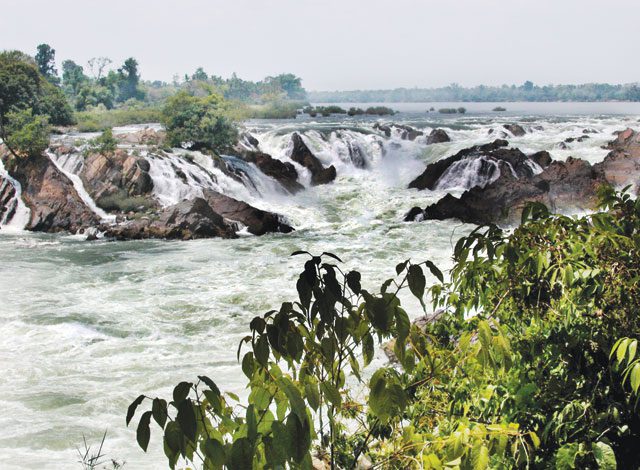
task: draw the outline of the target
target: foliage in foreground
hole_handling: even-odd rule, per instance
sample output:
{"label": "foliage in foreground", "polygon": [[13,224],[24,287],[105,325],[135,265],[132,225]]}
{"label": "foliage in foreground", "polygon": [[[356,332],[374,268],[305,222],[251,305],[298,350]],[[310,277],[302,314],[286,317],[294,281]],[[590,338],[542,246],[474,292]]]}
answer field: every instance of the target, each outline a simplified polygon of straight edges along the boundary
{"label": "foliage in foreground", "polygon": [[[640,259],[640,203],[606,189],[602,195],[606,210],[580,218],[553,216],[541,205],[530,205],[523,213],[523,224],[511,234],[493,226],[479,228],[457,242],[449,282],[431,262],[416,264],[406,261],[396,267],[397,278],[388,279],[377,292],[364,290],[358,271],[342,272],[336,255],[309,256],[297,281],[298,299],[252,320],[251,334],[242,340],[242,369],[248,379],[248,405],[240,407],[234,394],[225,394],[206,376],[176,385],[171,401],[140,395],[129,408],[126,421],[128,425],[143,401],[152,406],[140,416],[136,440],[145,451],[149,445],[151,419],[162,429],[165,454],[172,469],[181,458],[205,468],[312,468],[312,455],[336,468],[353,468],[364,454],[379,468],[481,469],[486,468],[636,468],[636,450],[640,444],[640,424],[635,394],[640,386],[640,367],[637,356]],[[398,294],[406,288],[423,303],[428,296],[439,311],[436,319],[421,327],[411,323]],[[391,336],[397,363],[371,371],[368,380],[362,371],[373,359],[375,344]],[[367,385],[366,397],[357,393],[357,382]],[[425,271],[438,281],[427,289]]]}

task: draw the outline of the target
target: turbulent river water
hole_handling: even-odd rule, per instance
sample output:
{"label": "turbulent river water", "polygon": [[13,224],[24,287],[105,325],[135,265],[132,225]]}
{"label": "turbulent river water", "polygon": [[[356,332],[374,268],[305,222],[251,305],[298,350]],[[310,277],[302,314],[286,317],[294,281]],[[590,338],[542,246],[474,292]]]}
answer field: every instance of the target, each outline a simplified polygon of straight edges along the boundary
{"label": "turbulent river water", "polygon": [[[548,150],[556,160],[573,155],[596,163],[607,154],[601,146],[612,139],[612,131],[639,126],[640,105],[618,103],[584,104],[506,104],[507,113],[492,113],[493,104],[461,104],[468,109],[467,115],[445,116],[425,112],[425,104],[390,105],[402,112],[388,120],[428,130],[439,126],[448,132],[453,142],[426,146],[422,140],[404,141],[394,135],[386,139],[372,128],[377,119],[328,118],[249,122],[245,126],[259,140],[262,150],[286,161],[291,132],[298,130],[325,165],[335,164],[338,176],[334,183],[305,190],[295,196],[286,195],[261,178],[251,190],[232,182],[222,189],[257,206],[285,215],[297,230],[289,235],[245,236],[234,240],[87,242],[75,235],[44,235],[3,228],[0,233],[0,359],[2,375],[0,387],[0,468],[79,468],[76,446],[82,446],[83,436],[96,447],[106,429],[107,437],[103,450],[108,457],[126,461],[126,468],[162,468],[165,463],[158,432],[153,432],[147,456],[135,444],[135,431],[123,425],[127,405],[139,394],[170,396],[172,385],[204,373],[215,379],[222,389],[243,394],[243,376],[236,360],[236,348],[252,317],[295,297],[295,279],[302,266],[302,259],[288,256],[295,250],[337,253],[349,268],[357,267],[363,273],[363,284],[372,289],[394,274],[394,264],[405,259],[430,260],[445,268],[449,266],[453,242],[473,227],[455,222],[402,223],[402,217],[412,206],[425,206],[441,197],[442,192],[408,190],[406,184],[423,171],[425,164],[469,146],[490,141],[487,131],[510,121],[543,128],[508,141],[525,152]],[[356,169],[349,160],[348,145],[357,146],[367,161],[367,169]],[[572,143],[567,150],[557,147],[565,138],[581,136],[585,127],[599,131],[586,141]],[[166,181],[155,189],[170,202],[185,195]],[[420,315],[419,306],[409,303],[412,316]]]}

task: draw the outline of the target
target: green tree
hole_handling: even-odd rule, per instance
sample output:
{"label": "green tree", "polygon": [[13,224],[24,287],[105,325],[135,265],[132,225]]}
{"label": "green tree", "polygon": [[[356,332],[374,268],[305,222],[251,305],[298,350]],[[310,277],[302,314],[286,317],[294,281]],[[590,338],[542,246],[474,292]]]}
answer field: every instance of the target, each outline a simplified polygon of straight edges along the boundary
{"label": "green tree", "polygon": [[45,151],[49,144],[50,127],[46,116],[38,115],[34,115],[30,108],[10,111],[5,117],[6,124],[3,128],[3,140],[14,156],[21,158],[25,158],[39,156]]}
{"label": "green tree", "polygon": [[88,81],[88,77],[84,73],[83,67],[70,60],[65,60],[62,64],[62,82],[66,91],[73,96],[76,96],[81,86]]}
{"label": "green tree", "polygon": [[187,145],[193,149],[206,149],[217,151],[233,144],[237,136],[237,129],[229,115],[229,109],[228,104],[223,97],[217,94],[213,94],[203,97],[192,96],[184,90],[169,98],[162,112],[162,122],[167,132],[167,141],[170,145],[177,146]]}
{"label": "green tree", "polygon": [[191,80],[200,81],[208,81],[209,78],[207,74],[202,67],[198,67],[192,76],[191,75]]}
{"label": "green tree", "polygon": [[36,63],[41,74],[50,82],[57,85],[59,82],[58,73],[55,67],[55,49],[51,48],[48,44],[41,44],[37,46],[37,52],[35,56]]}
{"label": "green tree", "polygon": [[144,99],[144,92],[139,88],[140,76],[138,69],[138,62],[133,58],[128,58],[124,63],[122,67],[118,69],[118,101],[123,102],[132,99]]}

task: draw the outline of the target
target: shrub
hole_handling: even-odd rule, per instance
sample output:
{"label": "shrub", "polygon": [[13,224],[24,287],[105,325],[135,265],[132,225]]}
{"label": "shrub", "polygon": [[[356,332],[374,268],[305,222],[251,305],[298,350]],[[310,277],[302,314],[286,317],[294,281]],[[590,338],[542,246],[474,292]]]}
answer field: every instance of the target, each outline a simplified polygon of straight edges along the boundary
{"label": "shrub", "polygon": [[[241,344],[249,346],[241,361],[250,392],[247,407],[233,406],[238,397],[224,393],[206,376],[176,385],[171,401],[139,395],[126,412],[128,425],[143,401],[151,405],[138,422],[137,441],[145,451],[149,443],[152,417],[162,430],[165,452],[173,469],[179,459],[202,462],[204,468],[310,467],[314,443],[317,455],[327,459],[332,468],[353,468],[363,453],[378,467],[414,468],[635,468],[640,436],[635,394],[640,388],[637,355],[640,300],[640,202],[606,188],[601,193],[604,211],[579,218],[552,216],[544,206],[534,203],[524,208],[521,227],[509,232],[494,226],[479,227],[456,243],[449,281],[431,262],[397,264],[395,277],[384,282],[378,292],[365,290],[359,272],[341,270],[336,255],[309,256],[297,281],[298,299],[253,319]],[[347,373],[363,383],[362,369],[372,360],[375,342],[392,336],[396,366],[382,366],[367,379],[368,396],[363,401],[346,386]],[[440,313],[431,321],[411,325],[398,294],[406,288],[423,304],[428,296]],[[439,281],[427,288],[427,272]]]}
{"label": "shrub", "polygon": [[502,112],[506,111],[506,108],[505,108],[501,106],[496,106],[498,107],[494,107],[492,111],[497,112]]}
{"label": "shrub", "polygon": [[153,206],[149,199],[143,196],[130,197],[124,190],[119,190],[119,192],[99,198],[96,202],[97,205],[104,210],[110,212],[144,212]]}
{"label": "shrub", "polygon": [[74,113],[77,123],[77,127],[80,132],[96,132],[101,131],[115,127],[133,124],[142,124],[160,122],[162,114],[160,108],[143,108],[121,109],[114,109],[108,110],[101,105],[91,110]]}
{"label": "shrub", "polygon": [[391,115],[395,114],[395,111],[390,108],[382,106],[377,106],[379,107],[370,107],[366,109],[365,113],[369,115],[376,115],[380,116],[387,115]]}
{"label": "shrub", "polygon": [[466,108],[462,107],[458,107],[457,110],[458,113],[461,114],[465,114],[466,112]]}
{"label": "shrub", "polygon": [[459,111],[455,108],[440,108],[438,111],[439,113],[444,114],[455,114]]}
{"label": "shrub", "polygon": [[117,140],[113,137],[112,128],[108,128],[103,131],[101,135],[89,141],[87,150],[90,152],[105,154],[114,152],[117,148]]}
{"label": "shrub", "polygon": [[233,144],[237,137],[237,128],[229,116],[229,109],[228,104],[221,95],[213,94],[203,97],[197,97],[181,91],[168,99],[166,104],[162,111],[162,121],[167,133],[167,143],[172,146],[177,147],[185,145],[194,149],[207,149],[215,151]]}
{"label": "shrub", "polygon": [[15,110],[6,114],[6,123],[4,127],[4,140],[7,146],[16,156],[23,157],[31,157],[41,155],[47,148],[49,144],[50,127],[47,116],[38,115],[34,115],[31,108],[20,110]]}

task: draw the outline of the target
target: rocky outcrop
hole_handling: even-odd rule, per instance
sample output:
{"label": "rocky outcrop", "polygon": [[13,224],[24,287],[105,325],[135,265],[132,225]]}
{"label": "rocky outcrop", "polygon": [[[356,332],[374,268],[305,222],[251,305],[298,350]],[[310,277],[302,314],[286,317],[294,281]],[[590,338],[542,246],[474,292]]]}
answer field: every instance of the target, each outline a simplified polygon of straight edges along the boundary
{"label": "rocky outcrop", "polygon": [[569,157],[566,162],[554,161],[541,173],[532,177],[517,178],[509,172],[503,172],[497,180],[483,188],[475,187],[466,191],[458,198],[448,194],[436,203],[424,209],[414,208],[407,214],[405,220],[423,220],[434,219],[441,220],[455,218],[467,223],[482,224],[502,222],[516,223],[525,204],[530,201],[541,202],[552,210],[585,210],[595,207],[597,188],[606,181],[596,169],[586,161]]}
{"label": "rocky outcrop", "polygon": [[145,128],[137,131],[115,134],[114,137],[120,142],[118,143],[133,145],[153,145],[158,146],[163,145],[166,137],[166,132],[149,128]]}
{"label": "rocky outcrop", "polygon": [[274,232],[288,233],[294,230],[291,226],[287,224],[282,216],[256,208],[246,203],[212,190],[204,190],[203,197],[211,207],[227,221],[239,223],[246,227],[251,234],[258,235]]}
{"label": "rocky outcrop", "polygon": [[602,174],[605,179],[613,185],[620,188],[631,185],[633,193],[638,193],[640,189],[640,133],[629,128],[618,133],[616,139],[610,142],[607,147],[611,150],[602,162],[595,165],[598,171]]}
{"label": "rocky outcrop", "polygon": [[154,238],[188,240],[192,239],[218,237],[227,238],[232,238],[236,237],[233,227],[224,220],[223,216],[215,212],[208,202],[202,198],[195,198],[166,208],[157,214],[150,216],[145,216],[113,226],[101,227],[104,231],[106,237],[122,240]]}
{"label": "rocky outcrop", "polygon": [[395,130],[398,134],[401,139],[406,140],[414,141],[418,137],[424,135],[423,132],[412,127],[407,125],[395,124],[387,124],[375,123],[373,128],[380,131],[384,133],[387,138],[391,137]]}
{"label": "rocky outcrop", "polygon": [[441,129],[434,129],[429,135],[426,142],[429,146],[431,144],[449,142],[451,139],[445,131]]}
{"label": "rocky outcrop", "polygon": [[506,124],[502,126],[507,130],[514,136],[519,137],[517,136],[522,136],[526,134],[526,132],[522,126],[518,124]]}
{"label": "rocky outcrop", "polygon": [[332,182],[336,177],[336,168],[332,165],[326,169],[320,161],[310,150],[298,133],[293,133],[292,138],[293,147],[290,158],[310,171],[311,175],[311,185],[317,185],[326,184]]}
{"label": "rocky outcrop", "polygon": [[[444,183],[443,178],[451,170],[456,170],[454,164],[464,161],[478,163],[474,166],[480,174],[477,181],[490,181],[497,176],[496,172],[510,172],[519,178],[533,176],[536,166],[542,169],[550,163],[551,158],[548,152],[540,152],[527,156],[518,149],[507,149],[508,141],[498,139],[491,143],[470,147],[461,151],[450,157],[442,159],[428,165],[424,172],[409,184],[409,188],[435,190],[440,183]],[[447,189],[446,185],[439,189]]]}
{"label": "rocky outcrop", "polygon": [[124,192],[129,197],[149,195],[153,189],[153,180],[149,174],[150,164],[144,157],[132,155],[121,148],[112,153],[92,153],[85,157],[84,162],[80,176],[87,191],[98,204],[103,198]]}
{"label": "rocky outcrop", "polygon": [[20,184],[22,188],[22,198],[31,211],[31,219],[25,228],[29,230],[48,232],[57,232],[64,231],[75,232],[81,229],[98,225],[100,221],[96,215],[85,204],[76,191],[71,181],[61,172],[56,167],[46,155],[22,159],[18,162],[7,166],[11,174]]}
{"label": "rocky outcrop", "polygon": [[242,158],[246,161],[254,164],[264,173],[277,181],[288,191],[293,194],[305,188],[297,180],[298,174],[293,164],[276,159],[265,153],[254,151],[246,151],[242,153]]}

